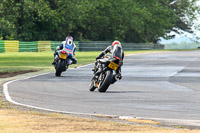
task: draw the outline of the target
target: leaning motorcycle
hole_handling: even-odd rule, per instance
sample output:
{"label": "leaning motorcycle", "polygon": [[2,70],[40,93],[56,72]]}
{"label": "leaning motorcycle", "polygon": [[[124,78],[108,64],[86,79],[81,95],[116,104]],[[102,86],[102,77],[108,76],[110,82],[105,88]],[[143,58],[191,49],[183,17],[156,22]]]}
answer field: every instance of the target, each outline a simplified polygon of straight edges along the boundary
{"label": "leaning motorcycle", "polygon": [[67,70],[69,64],[67,64],[68,60],[67,56],[68,58],[68,51],[66,48],[62,50],[59,50],[57,51],[58,55],[56,59],[56,62],[54,66],[56,71],[55,75],[57,76],[61,76],[61,74],[62,72]]}
{"label": "leaning motorcycle", "polygon": [[90,91],[94,91],[97,87],[99,92],[106,92],[109,86],[115,82],[117,81],[115,80],[119,80],[113,75],[113,70],[117,70],[120,65],[121,67],[122,62],[119,58],[115,57],[115,58],[108,59],[107,61],[102,63],[102,67],[103,69],[101,73],[97,75],[96,73],[98,70],[98,66],[96,67],[95,65],[94,71],[94,75],[91,81],[91,83],[89,89]]}

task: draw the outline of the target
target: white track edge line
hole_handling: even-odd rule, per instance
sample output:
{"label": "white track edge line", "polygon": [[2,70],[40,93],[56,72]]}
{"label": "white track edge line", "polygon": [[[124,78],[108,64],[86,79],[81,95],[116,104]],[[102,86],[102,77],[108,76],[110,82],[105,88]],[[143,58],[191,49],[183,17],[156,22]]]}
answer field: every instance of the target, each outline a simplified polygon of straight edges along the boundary
{"label": "white track edge line", "polygon": [[[71,112],[56,110],[49,109],[40,107],[38,107],[30,105],[19,103],[13,100],[9,94],[8,89],[8,85],[11,83],[22,80],[33,78],[35,77],[44,75],[52,73],[53,72],[49,72],[49,73],[40,74],[32,76],[27,77],[25,78],[12,80],[7,82],[3,84],[3,92],[5,96],[6,100],[16,105],[23,106],[36,109],[47,111],[54,112],[69,114],[80,115],[96,116],[104,116],[109,117],[107,116],[112,117],[117,117],[119,116],[113,115],[109,115],[97,114],[83,113]],[[94,64],[92,63],[90,64],[88,64],[74,68],[68,68],[71,69],[77,69],[88,66]]]}
{"label": "white track edge line", "polygon": [[[18,80],[11,80],[13,81],[9,81],[4,84],[3,85],[3,90],[6,100],[16,105],[24,106],[27,107],[41,110],[53,112],[63,113],[68,114],[81,115],[96,116],[106,116],[115,117],[119,117],[115,115],[107,115],[97,114],[83,113],[71,112],[56,110],[50,109],[39,107],[34,106],[25,104],[19,103],[13,100],[12,99],[9,94],[8,89],[8,84],[13,83],[11,82],[20,81]],[[21,78],[20,80],[22,80]]]}

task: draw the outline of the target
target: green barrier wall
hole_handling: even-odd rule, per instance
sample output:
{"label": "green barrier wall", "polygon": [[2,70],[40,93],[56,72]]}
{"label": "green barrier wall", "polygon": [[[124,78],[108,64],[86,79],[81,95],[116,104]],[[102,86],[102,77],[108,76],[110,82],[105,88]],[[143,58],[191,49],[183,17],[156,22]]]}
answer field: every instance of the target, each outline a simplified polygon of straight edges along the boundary
{"label": "green barrier wall", "polygon": [[79,41],[74,41],[74,42],[76,46],[76,52],[79,51]]}
{"label": "green barrier wall", "polygon": [[[101,51],[105,49],[106,47],[111,45],[112,43],[113,42],[103,41],[86,41],[82,42],[79,42],[79,51]],[[126,43],[122,42],[123,51],[124,50],[128,51],[135,50],[147,50],[160,49],[164,49],[164,45],[159,44],[143,43]]]}
{"label": "green barrier wall", "polygon": [[63,41],[51,41],[51,51],[55,51],[56,47],[60,45],[62,42]]}
{"label": "green barrier wall", "polygon": [[0,41],[0,53],[6,52],[5,51],[4,41]]}
{"label": "green barrier wall", "polygon": [[37,41],[32,41],[34,42],[19,42],[19,52],[37,52],[38,50],[38,45]]}

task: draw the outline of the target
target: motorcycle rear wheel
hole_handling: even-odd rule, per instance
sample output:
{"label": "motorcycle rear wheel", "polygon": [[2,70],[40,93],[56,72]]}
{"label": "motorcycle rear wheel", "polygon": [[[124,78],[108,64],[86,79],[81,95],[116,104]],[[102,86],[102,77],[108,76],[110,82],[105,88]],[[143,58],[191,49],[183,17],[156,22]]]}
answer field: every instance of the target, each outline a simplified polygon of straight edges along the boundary
{"label": "motorcycle rear wheel", "polygon": [[98,91],[101,92],[106,92],[111,83],[113,76],[113,74],[111,70],[107,70],[109,71],[106,71],[106,75],[103,81],[99,86]]}
{"label": "motorcycle rear wheel", "polygon": [[56,67],[56,71],[55,75],[57,76],[61,76],[62,70],[63,72],[64,60],[59,59],[58,62],[57,66]]}

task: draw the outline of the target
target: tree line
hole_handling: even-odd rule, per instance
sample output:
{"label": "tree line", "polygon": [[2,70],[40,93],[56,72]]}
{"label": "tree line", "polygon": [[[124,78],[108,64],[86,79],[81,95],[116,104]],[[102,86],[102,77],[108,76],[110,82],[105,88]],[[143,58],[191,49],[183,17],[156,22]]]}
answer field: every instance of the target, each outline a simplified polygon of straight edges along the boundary
{"label": "tree line", "polygon": [[199,7],[195,4],[197,0],[0,0],[0,40],[17,40],[24,41],[47,40],[62,40],[69,34],[74,37],[74,40],[84,41],[82,40],[103,41],[111,41],[117,39],[126,42],[144,43],[146,42],[157,43],[160,37],[171,38],[174,36],[166,34],[172,31],[179,32],[179,29],[189,32],[193,32],[191,30],[195,16],[199,11]]}

